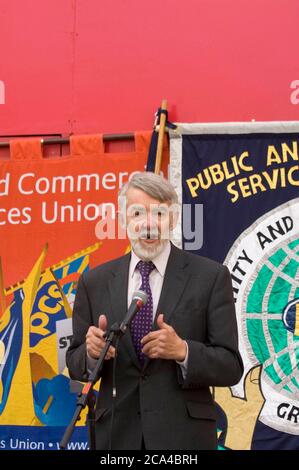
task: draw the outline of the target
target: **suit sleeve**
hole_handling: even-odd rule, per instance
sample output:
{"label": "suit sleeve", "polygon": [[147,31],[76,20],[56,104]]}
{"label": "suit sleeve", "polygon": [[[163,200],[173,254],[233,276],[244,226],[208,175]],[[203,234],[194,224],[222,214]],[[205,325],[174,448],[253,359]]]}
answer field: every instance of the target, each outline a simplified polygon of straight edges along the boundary
{"label": "suit sleeve", "polygon": [[72,319],[73,323],[73,337],[69,348],[66,354],[66,363],[69,370],[70,377],[75,380],[83,381],[87,381],[88,377],[87,364],[86,341],[86,334],[90,326],[92,326],[92,318],[90,305],[86,288],[82,274],[79,280],[75,300]]}
{"label": "suit sleeve", "polygon": [[184,381],[181,376],[181,383],[184,388],[198,388],[204,386],[231,386],[239,382],[243,373],[243,365],[241,357],[238,350],[238,336],[234,302],[232,288],[230,273],[227,267],[223,266],[220,270],[216,278],[210,297],[207,312],[207,343],[203,343],[191,340],[187,340],[189,351],[187,374]]}

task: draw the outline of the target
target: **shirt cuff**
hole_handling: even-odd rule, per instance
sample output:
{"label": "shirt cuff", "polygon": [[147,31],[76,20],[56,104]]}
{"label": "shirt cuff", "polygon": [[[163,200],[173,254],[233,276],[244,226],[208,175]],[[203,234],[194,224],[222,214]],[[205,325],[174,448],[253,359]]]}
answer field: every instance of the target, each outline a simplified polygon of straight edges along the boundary
{"label": "shirt cuff", "polygon": [[189,352],[188,343],[185,341],[184,341],[186,345],[186,355],[184,360],[182,361],[176,361],[179,366],[181,367],[181,371],[184,379],[184,381],[187,375],[187,371],[188,363]]}
{"label": "shirt cuff", "polygon": [[89,374],[92,373],[93,370],[96,365],[97,361],[97,359],[95,359],[89,356],[87,352],[86,355],[87,353],[87,369]]}

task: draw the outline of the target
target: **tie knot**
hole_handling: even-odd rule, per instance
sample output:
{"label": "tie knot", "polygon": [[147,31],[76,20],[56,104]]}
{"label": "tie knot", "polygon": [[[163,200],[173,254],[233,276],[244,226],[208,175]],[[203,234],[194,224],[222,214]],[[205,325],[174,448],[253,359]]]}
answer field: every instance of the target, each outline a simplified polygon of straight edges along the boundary
{"label": "tie knot", "polygon": [[155,266],[153,262],[151,261],[145,262],[147,261],[139,261],[137,265],[137,269],[138,269],[142,277],[147,276],[145,277],[149,277],[150,273],[155,269]]}

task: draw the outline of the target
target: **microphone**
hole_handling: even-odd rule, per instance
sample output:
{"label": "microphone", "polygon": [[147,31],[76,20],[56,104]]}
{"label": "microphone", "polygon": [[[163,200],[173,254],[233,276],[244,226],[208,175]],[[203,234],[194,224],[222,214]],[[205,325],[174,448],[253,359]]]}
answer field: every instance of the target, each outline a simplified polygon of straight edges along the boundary
{"label": "microphone", "polygon": [[142,290],[138,290],[133,293],[132,301],[126,314],[120,326],[120,331],[124,334],[133,319],[138,311],[145,305],[148,299],[148,295],[143,291]]}

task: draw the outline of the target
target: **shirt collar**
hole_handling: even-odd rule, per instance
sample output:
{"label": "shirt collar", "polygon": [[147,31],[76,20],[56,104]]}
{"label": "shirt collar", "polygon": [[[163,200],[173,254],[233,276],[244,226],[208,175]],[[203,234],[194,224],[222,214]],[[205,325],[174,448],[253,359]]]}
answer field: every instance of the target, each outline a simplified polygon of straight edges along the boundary
{"label": "shirt collar", "polygon": [[[168,241],[162,252],[156,257],[151,260],[154,263],[157,270],[162,277],[164,276],[167,264],[171,249],[171,245],[169,241]],[[132,277],[138,263],[141,259],[137,256],[133,250],[131,252],[131,259],[130,263],[129,276]]]}

